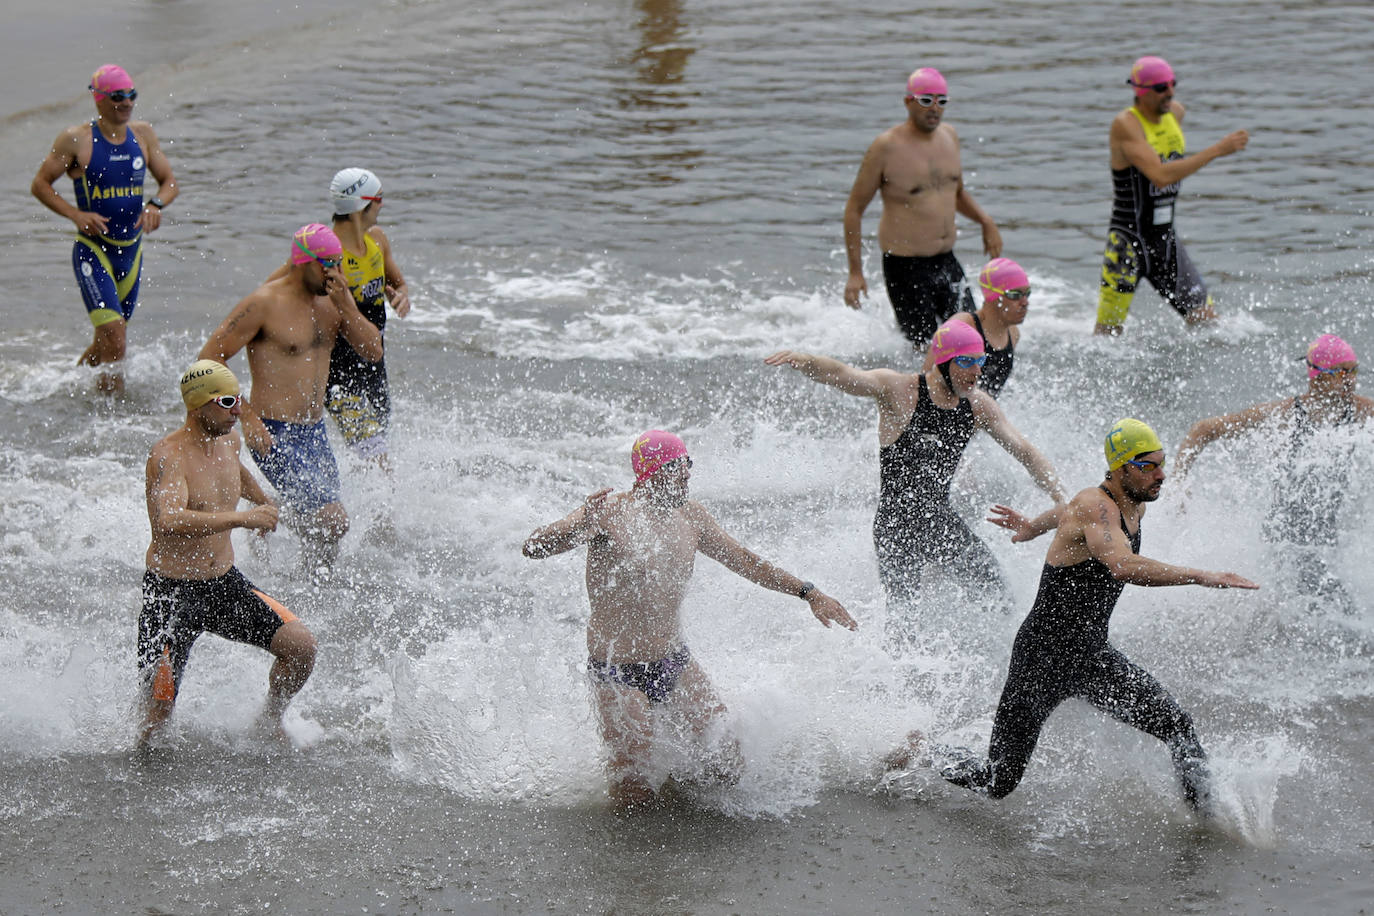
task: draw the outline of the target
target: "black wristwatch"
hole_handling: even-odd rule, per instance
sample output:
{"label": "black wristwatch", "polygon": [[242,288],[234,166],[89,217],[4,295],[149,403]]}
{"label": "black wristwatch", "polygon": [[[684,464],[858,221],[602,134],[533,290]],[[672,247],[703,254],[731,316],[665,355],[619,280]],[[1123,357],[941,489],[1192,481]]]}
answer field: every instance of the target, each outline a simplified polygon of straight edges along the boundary
{"label": "black wristwatch", "polygon": [[164,209],[166,205],[160,198],[154,197],[148,201],[148,204],[155,207],[160,210]]}
{"label": "black wristwatch", "polygon": [[801,588],[797,593],[797,597],[804,599],[813,591],[816,589],[815,584],[809,581],[803,581]]}

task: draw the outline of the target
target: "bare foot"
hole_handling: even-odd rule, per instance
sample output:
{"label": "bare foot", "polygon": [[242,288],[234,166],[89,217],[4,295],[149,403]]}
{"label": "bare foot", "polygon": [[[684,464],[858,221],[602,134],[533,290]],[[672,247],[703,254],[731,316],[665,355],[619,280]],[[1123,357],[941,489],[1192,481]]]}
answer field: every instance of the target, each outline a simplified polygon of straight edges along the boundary
{"label": "bare foot", "polygon": [[918,730],[913,730],[906,737],[903,743],[882,758],[882,764],[887,771],[905,769],[910,765],[925,742],[925,736]]}

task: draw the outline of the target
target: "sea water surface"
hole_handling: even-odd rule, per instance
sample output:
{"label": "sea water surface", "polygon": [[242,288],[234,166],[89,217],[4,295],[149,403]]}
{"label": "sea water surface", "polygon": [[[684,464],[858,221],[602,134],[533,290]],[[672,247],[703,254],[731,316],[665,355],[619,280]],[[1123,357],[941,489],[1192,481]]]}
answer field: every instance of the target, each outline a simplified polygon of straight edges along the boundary
{"label": "sea water surface", "polygon": [[[1028,267],[1035,292],[1004,409],[1076,490],[1100,480],[1102,431],[1123,414],[1151,421],[1172,450],[1194,419],[1299,392],[1304,344],[1326,330],[1372,349],[1370,7],[1353,3],[1164,2],[1135,8],[1054,0],[936,5],[656,0],[212,4],[206,0],[18,1],[0,38],[0,153],[12,208],[4,232],[9,320],[0,347],[0,827],[0,913],[1096,913],[1366,913],[1374,899],[1374,725],[1368,536],[1374,435],[1356,430],[1320,443],[1320,457],[1351,464],[1345,510],[1322,553],[1356,600],[1353,614],[1311,599],[1286,578],[1283,551],[1259,535],[1273,484],[1288,472],[1285,443],[1263,433],[1207,451],[1184,486],[1171,480],[1144,524],[1147,555],[1242,573],[1264,584],[1259,593],[1127,588],[1114,619],[1113,641],[1160,678],[1190,712],[1213,759],[1223,818],[1203,829],[1181,805],[1162,746],[1072,702],[1052,717],[1021,789],[995,803],[921,774],[885,785],[875,761],[911,728],[976,747],[985,741],[1016,627],[1033,597],[1046,541],[1014,546],[981,518],[995,501],[1038,510],[1046,498],[990,439],[975,438],[956,487],[961,508],[998,555],[1018,604],[1010,616],[936,591],[920,610],[921,644],[896,659],[883,652],[884,607],[869,534],[877,483],[874,408],[761,361],[779,347],[825,352],[863,367],[914,365],[889,313],[867,214],[869,298],[857,313],[842,306],[841,210],[866,144],[901,117],[904,75],[924,64],[947,74],[967,187],[1000,224],[1008,255]],[[149,446],[182,420],[174,380],[228,310],[285,258],[291,230],[328,215],[328,178],[346,164],[371,167],[385,184],[383,221],[411,285],[414,311],[386,332],[395,407],[391,478],[341,455],[351,532],[335,579],[319,586],[300,576],[294,535],[235,539],[240,568],[309,623],[322,646],[316,672],[287,715],[291,749],[252,736],[269,662],[265,653],[207,637],[197,645],[167,739],[154,755],[134,755],[134,635],[147,530],[142,471]],[[693,492],[740,540],[839,597],[862,624],[857,634],[821,628],[798,601],[758,589],[702,559],[684,611],[685,637],[726,700],[749,765],[741,783],[626,819],[610,812],[584,674],[582,554],[531,563],[518,553],[523,537],[602,486],[627,486],[630,440],[651,426],[680,431],[694,454]],[[86,75],[108,60],[130,69],[184,191],[148,244],[125,400],[108,405],[73,361],[91,336],[69,269],[69,228],[25,192],[56,132],[91,116]],[[1178,224],[1224,318],[1190,333],[1150,289],[1139,294],[1122,341],[1090,337],[1108,204],[1107,122],[1126,103],[1129,62],[1147,52],[1168,57],[1179,76],[1190,150],[1246,127],[1251,146],[1185,181]],[[983,262],[976,228],[963,221],[956,253],[971,272]]]}

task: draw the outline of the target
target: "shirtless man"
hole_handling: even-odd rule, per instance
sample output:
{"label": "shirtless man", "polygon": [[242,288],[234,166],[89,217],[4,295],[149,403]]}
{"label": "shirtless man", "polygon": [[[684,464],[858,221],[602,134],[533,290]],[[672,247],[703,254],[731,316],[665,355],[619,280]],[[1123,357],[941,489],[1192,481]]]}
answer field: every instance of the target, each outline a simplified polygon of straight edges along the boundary
{"label": "shirtless man", "polygon": [[[567,517],[535,530],[524,544],[523,555],[539,560],[587,544],[586,581],[591,610],[587,633],[588,667],[597,713],[609,752],[610,795],[617,804],[629,807],[652,799],[657,788],[648,773],[655,715],[659,710],[681,717],[701,745],[712,725],[720,722],[727,709],[681,638],[680,610],[698,551],[759,586],[805,599],[815,617],[828,627],[834,622],[852,630],[858,625],[838,602],[812,585],[765,561],[730,537],[700,503],[688,499],[691,460],[679,436],[654,429],[637,438],[630,453],[636,482],[629,492],[613,494],[610,488],[597,491]],[[706,749],[706,769],[717,781],[735,782],[743,763],[734,737],[724,736],[715,749]]]}
{"label": "shirtless man", "polygon": [[1009,670],[995,717],[987,759],[970,757],[945,767],[941,775],[952,782],[1002,799],[1018,786],[1045,722],[1060,703],[1074,696],[1083,698],[1116,719],[1156,737],[1168,746],[1186,801],[1197,811],[1208,814],[1208,778],[1205,754],[1188,715],[1153,676],[1129,660],[1108,641],[1110,617],[1125,585],[1163,586],[1195,584],[1213,588],[1259,588],[1253,582],[1234,573],[1187,568],[1139,556],[1144,505],[1157,499],[1163,482],[1165,454],[1157,436],[1146,424],[1130,418],[1117,421],[1103,441],[1108,471],[1103,484],[1079,492],[1070,502],[1032,519],[1001,505],[992,521],[1014,532],[1013,541],[1026,541],[1057,527],[1046,557],[1035,602],[1014,641]]}
{"label": "shirtless man", "polygon": [[[970,531],[948,500],[951,482],[975,429],[982,429],[1026,468],[1038,485],[1059,504],[1064,496],[1051,462],[1013,426],[994,399],[976,387],[986,357],[982,337],[971,326],[951,319],[939,327],[931,342],[933,370],[909,375],[892,369],[860,370],[828,357],[784,350],[766,357],[766,365],[794,367],[806,377],[852,395],[874,399],[877,405],[881,489],[873,529],[880,578],[890,605],[910,605],[919,597],[923,574],[929,570],[944,573],[981,596],[991,593],[1000,601],[1010,602],[998,564],[984,543]],[[889,613],[889,641],[899,646],[912,638],[906,614]]]}
{"label": "shirtless man", "polygon": [[883,207],[878,233],[887,288],[900,329],[918,349],[924,348],[938,325],[958,310],[973,311],[973,303],[964,281],[964,272],[952,252],[956,241],[955,212],[981,225],[984,251],[991,259],[1001,255],[1002,241],[995,222],[973,199],[963,185],[958,137],[953,127],[941,122],[948,100],[946,81],[935,68],[921,68],[910,74],[904,99],[909,118],[879,135],[866,152],[845,208],[843,226],[848,269],[844,303],[854,309],[860,308],[860,294],[868,295],[862,264],[862,215],[876,193],[881,192]]}
{"label": "shirtless man", "polygon": [[1267,426],[1273,430],[1263,439],[1274,474],[1274,499],[1263,529],[1265,539],[1285,545],[1279,559],[1295,571],[1301,593],[1336,603],[1348,614],[1357,613],[1357,605],[1327,565],[1327,549],[1335,543],[1352,470],[1348,451],[1330,448],[1331,440],[1314,438],[1362,425],[1374,415],[1374,399],[1355,394],[1358,364],[1354,349],[1335,334],[1322,334],[1308,348],[1306,357],[1307,391],[1293,397],[1254,405],[1238,412],[1200,420],[1193,425],[1180,446],[1176,472],[1183,476],[1202,449],[1211,442],[1238,437]]}
{"label": "shirtless man", "polygon": [[[377,223],[383,202],[381,181],[371,171],[357,167],[341,169],[331,180],[330,195],[333,206],[332,229],[341,241],[343,252],[341,269],[360,312],[385,336],[388,303],[399,319],[405,317],[411,308],[407,284],[394,258],[389,239]],[[385,360],[369,361],[358,353],[342,335],[336,341],[330,358],[326,408],[334,419],[345,444],[359,456],[373,460],[386,469],[391,408]],[[269,281],[283,277],[290,269],[289,261],[270,274]]]}
{"label": "shirtless man", "polygon": [[1113,187],[1113,202],[1107,243],[1103,258],[1095,334],[1117,336],[1124,332],[1124,323],[1141,276],[1149,280],[1162,297],[1192,325],[1217,317],[1203,281],[1177,237],[1173,216],[1181,181],[1214,160],[1246,148],[1248,132],[1237,130],[1198,153],[1184,156],[1185,141],[1181,124],[1186,109],[1174,96],[1176,80],[1170,65],[1161,58],[1148,56],[1136,60],[1127,83],[1134,88],[1135,102],[1116,116],[1110,127],[1109,142]]}
{"label": "shirtless man", "polygon": [[[97,379],[97,389],[110,395],[123,392],[127,324],[138,302],[143,234],[158,229],[162,210],[180,193],[169,163],[150,124],[131,119],[137,92],[128,73],[116,65],[106,64],[96,71],[89,86],[99,116],[93,121],[66,128],[58,136],[31,184],[31,193],[48,208],[72,222],[78,232],[72,255],[73,268],[94,332],[93,342],[81,355],[77,364],[104,367]],[[53,185],[64,173],[73,180],[76,205],[66,202]],[[157,194],[144,203],[144,177],[150,171],[159,184]]]}
{"label": "shirtless man", "polygon": [[341,503],[338,469],[327,440],[323,418],[330,354],[340,332],[365,359],[376,361],[382,357],[382,339],[379,330],[360,313],[340,270],[342,247],[337,235],[321,224],[309,224],[294,233],[289,269],[242,300],[210,337],[198,356],[224,363],[246,346],[252,381],[252,401],[243,418],[245,438],[255,460],[300,529],[307,568],[316,574],[329,570],[339,541],[348,530],[348,517]]}
{"label": "shirtless man", "polygon": [[[146,498],[152,533],[143,582],[143,602],[138,631],[138,664],[144,688],[144,716],[138,742],[144,746],[171,714],[193,643],[203,631],[268,650],[277,658],[270,671],[268,697],[262,713],[263,723],[280,731],[284,709],[312,672],[316,649],[314,638],[302,622],[277,602],[255,588],[235,567],[230,532],[237,527],[265,533],[276,529],[278,510],[239,459],[240,439],[234,427],[241,410],[240,383],[223,364],[205,359],[194,363],[180,379],[180,390],[187,410],[184,425],[152,447],[146,466]],[[255,505],[245,511],[236,507],[244,499]]]}
{"label": "shirtless man", "polygon": [[[1016,262],[1006,258],[996,258],[983,267],[978,276],[984,302],[977,312],[960,311],[951,318],[973,327],[983,339],[987,360],[980,373],[978,386],[997,399],[1013,371],[1015,346],[1019,341],[1019,326],[1026,318],[1031,290],[1027,274]],[[929,372],[934,366],[934,353],[928,352],[922,371]]]}

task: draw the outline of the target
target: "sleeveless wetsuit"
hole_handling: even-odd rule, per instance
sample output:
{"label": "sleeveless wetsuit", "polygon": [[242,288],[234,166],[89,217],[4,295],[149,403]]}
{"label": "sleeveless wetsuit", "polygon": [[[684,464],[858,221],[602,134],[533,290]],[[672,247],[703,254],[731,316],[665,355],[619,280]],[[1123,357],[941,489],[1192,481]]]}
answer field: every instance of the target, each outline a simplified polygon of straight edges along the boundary
{"label": "sleeveless wetsuit", "polygon": [[974,311],[974,304],[962,267],[951,251],[930,257],[906,256],[884,253],[882,260],[885,283],[897,322],[903,334],[919,349],[924,349],[940,324],[959,311]]}
{"label": "sleeveless wetsuit", "polygon": [[[1282,468],[1274,476],[1273,499],[1262,529],[1265,539],[1283,545],[1283,565],[1295,572],[1299,591],[1304,595],[1335,603],[1346,614],[1355,614],[1359,610],[1342,583],[1329,567],[1330,548],[1336,543],[1346,493],[1351,487],[1350,474],[1354,445],[1346,451],[1313,445],[1312,440],[1318,429],[1309,417],[1302,399],[1294,397],[1292,408],[1292,428]],[[1332,425],[1336,427],[1348,426],[1356,422],[1355,405],[1348,402]]]}
{"label": "sleeveless wetsuit", "polygon": [[[965,761],[945,771],[946,779],[969,788],[984,789],[994,798],[1006,797],[1019,785],[1046,719],[1061,702],[1079,696],[1114,718],[1164,741],[1168,746],[1187,801],[1196,808],[1206,802],[1205,754],[1193,729],[1191,718],[1153,677],[1108,643],[1109,621],[1125,584],[1115,579],[1102,561],[1092,558],[1071,566],[1057,567],[1045,563],[1034,605],[1015,638],[1007,677],[995,717],[987,761]],[[1135,553],[1139,554],[1141,531],[1130,533],[1122,517],[1121,528]]]}
{"label": "sleeveless wetsuit", "polygon": [[[389,386],[384,361],[373,363],[366,360],[339,334],[330,358],[326,407],[337,423],[345,443],[365,457],[383,453],[387,450],[386,433],[390,418]],[[371,237],[365,234],[365,250],[360,257],[344,248],[341,267],[360,312],[383,332],[386,320],[385,259],[381,246]]]}
{"label": "sleeveless wetsuit", "polygon": [[967,399],[961,399],[956,407],[942,410],[932,402],[924,375],[918,378],[918,402],[906,428],[894,443],[881,447],[879,454],[881,490],[873,527],[880,577],[889,601],[910,602],[918,596],[922,565],[935,564],[948,567],[956,578],[1002,589],[1002,579],[997,561],[949,505],[950,483],[975,428],[972,407]]}
{"label": "sleeveless wetsuit", "polygon": [[[1203,281],[1175,234],[1174,213],[1180,182],[1159,189],[1134,165],[1112,170],[1113,204],[1100,281],[1098,323],[1115,328],[1123,325],[1142,275],[1180,315],[1207,306],[1210,301]],[[1164,163],[1184,156],[1185,136],[1174,114],[1166,113],[1153,125],[1133,107],[1129,109],[1143,127],[1147,139]]]}
{"label": "sleeveless wetsuit", "polygon": [[141,230],[137,224],[142,211],[146,162],[133,130],[126,127],[126,140],[115,146],[104,138],[96,123],[92,120],[92,154],[83,174],[73,179],[76,208],[107,217],[107,233],[98,235],[78,234],[73,250],[72,261],[78,285],[92,324],[97,327],[118,319],[129,320],[137,304],[141,270]]}
{"label": "sleeveless wetsuit", "polygon": [[1014,344],[1009,330],[1007,347],[1000,349],[994,348],[988,338],[976,313],[971,313],[974,321],[974,326],[984,340],[986,360],[979,377],[979,386],[993,397],[997,398],[1012,372],[1014,362]]}

